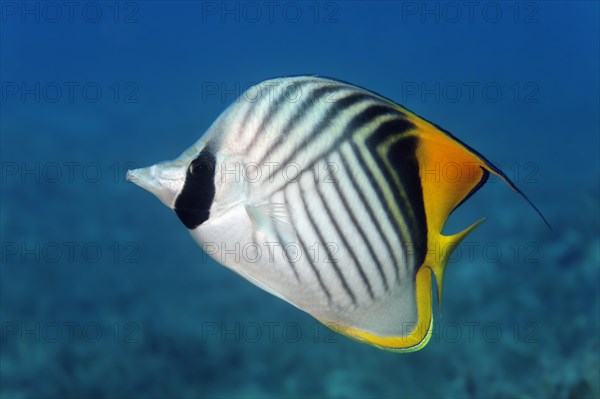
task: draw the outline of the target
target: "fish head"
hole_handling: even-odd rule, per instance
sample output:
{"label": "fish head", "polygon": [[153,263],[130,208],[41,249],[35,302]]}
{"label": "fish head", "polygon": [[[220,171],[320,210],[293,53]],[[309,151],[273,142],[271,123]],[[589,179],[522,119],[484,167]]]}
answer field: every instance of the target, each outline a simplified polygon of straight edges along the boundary
{"label": "fish head", "polygon": [[183,152],[180,156],[173,160],[161,162],[148,167],[127,171],[126,179],[130,181],[153,194],[164,204],[175,211],[183,223],[190,229],[194,229],[208,219],[216,190],[215,176],[216,170],[216,160],[215,156],[205,141],[201,139]]}

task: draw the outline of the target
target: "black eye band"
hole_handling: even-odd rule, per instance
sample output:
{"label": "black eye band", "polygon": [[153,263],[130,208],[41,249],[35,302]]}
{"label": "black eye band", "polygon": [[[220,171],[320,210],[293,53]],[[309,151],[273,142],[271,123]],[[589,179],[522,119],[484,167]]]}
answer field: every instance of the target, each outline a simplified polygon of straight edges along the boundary
{"label": "black eye band", "polygon": [[215,187],[214,180],[216,165],[216,159],[208,147],[201,151],[199,155],[190,163],[186,175],[186,179],[182,190],[175,202],[175,210],[182,223],[189,229],[194,229],[200,225],[209,218],[209,211],[214,199],[215,193]]}

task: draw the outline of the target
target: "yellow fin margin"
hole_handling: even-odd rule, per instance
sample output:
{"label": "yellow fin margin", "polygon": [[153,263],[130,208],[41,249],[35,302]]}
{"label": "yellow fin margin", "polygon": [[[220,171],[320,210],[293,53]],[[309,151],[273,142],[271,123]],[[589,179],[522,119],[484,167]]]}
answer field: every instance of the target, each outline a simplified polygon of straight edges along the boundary
{"label": "yellow fin margin", "polygon": [[433,322],[432,311],[432,273],[429,268],[423,267],[418,272],[416,278],[416,294],[418,317],[416,325],[407,325],[407,331],[410,327],[411,331],[405,336],[398,336],[384,337],[364,331],[332,323],[325,322],[323,323],[335,331],[358,341],[370,344],[384,350],[396,352],[412,352],[417,351],[427,345],[431,336]]}

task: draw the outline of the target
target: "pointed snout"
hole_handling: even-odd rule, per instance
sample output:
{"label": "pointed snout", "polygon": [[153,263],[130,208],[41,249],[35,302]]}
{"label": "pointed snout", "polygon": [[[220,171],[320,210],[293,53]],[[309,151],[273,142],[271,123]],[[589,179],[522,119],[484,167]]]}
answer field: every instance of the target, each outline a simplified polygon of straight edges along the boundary
{"label": "pointed snout", "polygon": [[127,180],[148,191],[155,195],[163,203],[170,208],[174,209],[174,204],[177,197],[183,188],[185,181],[187,165],[179,160],[168,162],[164,162],[144,168],[129,170],[126,175]]}
{"label": "pointed snout", "polygon": [[156,172],[157,164],[149,167],[128,170],[126,176],[126,180],[131,182],[146,190],[151,192],[156,195],[161,186]]}

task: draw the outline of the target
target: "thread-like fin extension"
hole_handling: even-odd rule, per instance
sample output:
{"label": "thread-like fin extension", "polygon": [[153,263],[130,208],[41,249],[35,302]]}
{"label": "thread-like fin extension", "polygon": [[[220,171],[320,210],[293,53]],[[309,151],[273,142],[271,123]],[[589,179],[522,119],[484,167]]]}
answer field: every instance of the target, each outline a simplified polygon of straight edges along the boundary
{"label": "thread-like fin extension", "polygon": [[502,171],[490,162],[481,157],[485,161],[487,169],[493,173],[501,179],[514,191],[524,198],[527,203],[536,211],[539,216],[550,230],[552,230],[551,225],[536,205],[531,201],[527,195],[516,186],[514,182],[507,177]]}
{"label": "thread-like fin extension", "polygon": [[[452,210],[459,206],[480,188],[488,178],[488,173],[492,173],[504,181],[510,188],[521,196],[536,212],[548,228],[552,230],[551,225],[540,210],[529,198],[524,192],[520,190],[508,176],[476,150],[461,141],[445,129],[415,114],[398,104],[397,106],[402,112],[407,115],[407,119],[417,127],[413,133],[427,144],[426,159],[430,163],[429,167],[439,167],[450,166],[445,162],[458,162],[463,174],[467,173],[471,182],[477,183],[468,194],[452,208]],[[477,182],[480,172],[473,173],[473,166],[477,166],[483,170],[484,174]],[[423,172],[428,173],[430,169],[427,169]]]}

